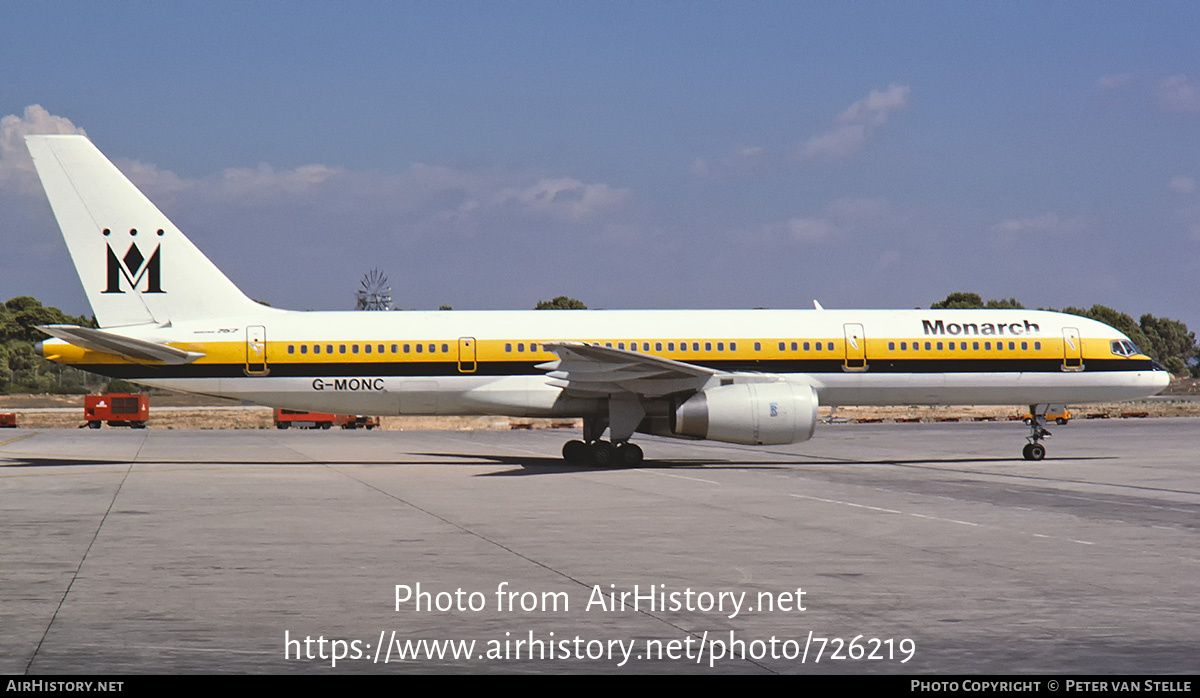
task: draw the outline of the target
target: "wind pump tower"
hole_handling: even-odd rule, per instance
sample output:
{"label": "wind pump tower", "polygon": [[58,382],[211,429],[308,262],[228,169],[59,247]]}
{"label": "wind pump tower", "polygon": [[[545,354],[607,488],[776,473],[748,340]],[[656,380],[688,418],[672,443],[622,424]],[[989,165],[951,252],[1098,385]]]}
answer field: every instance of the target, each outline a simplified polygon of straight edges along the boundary
{"label": "wind pump tower", "polygon": [[388,277],[377,269],[373,268],[365,275],[360,283],[360,288],[356,293],[356,310],[392,310],[391,288],[388,282]]}

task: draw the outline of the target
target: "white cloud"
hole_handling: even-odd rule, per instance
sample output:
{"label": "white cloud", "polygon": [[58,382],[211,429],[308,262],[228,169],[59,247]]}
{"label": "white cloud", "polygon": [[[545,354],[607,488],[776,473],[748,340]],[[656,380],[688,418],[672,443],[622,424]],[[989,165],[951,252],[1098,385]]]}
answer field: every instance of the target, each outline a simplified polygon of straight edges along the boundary
{"label": "white cloud", "polygon": [[1186,194],[1191,193],[1196,190],[1196,183],[1194,179],[1186,176],[1177,176],[1172,179],[1169,184],[1170,190],[1177,193]]}
{"label": "white cloud", "polygon": [[851,155],[859,151],[866,140],[867,130],[866,126],[862,124],[849,124],[840,126],[826,133],[811,138],[802,146],[799,154],[802,159],[810,160],[819,159],[840,159]]}
{"label": "white cloud", "polygon": [[827,207],[827,213],[831,216],[843,221],[861,223],[878,221],[892,214],[892,205],[883,199],[842,197],[834,200]]}
{"label": "white cloud", "polygon": [[845,238],[857,231],[873,229],[894,215],[891,205],[882,199],[854,198],[844,197],[832,201],[825,208],[822,216],[794,216],[784,221],[767,224],[750,237],[769,243],[789,242],[807,245],[815,244],[836,238]]}
{"label": "white cloud", "polygon": [[884,91],[872,90],[866,98],[854,103],[838,116],[835,121],[836,125],[833,129],[808,139],[800,148],[797,155],[802,160],[828,160],[845,158],[859,151],[869,137],[887,122],[892,113],[907,107],[911,90],[909,86],[894,84]]}
{"label": "white cloud", "polygon": [[996,224],[990,227],[990,232],[1014,235],[1065,233],[1073,233],[1081,231],[1084,227],[1083,220],[1076,218],[1064,218],[1055,213],[1048,213],[1041,216],[1018,219],[1009,219]]}
{"label": "white cloud", "polygon": [[[205,206],[275,207],[302,204],[313,210],[337,211],[349,206],[407,212],[409,217],[430,222],[449,221],[476,228],[501,212],[561,223],[584,223],[619,208],[629,197],[629,190],[567,177],[541,176],[487,169],[461,169],[417,163],[402,173],[355,172],[316,163],[282,171],[264,163],[254,168],[230,168],[210,177],[190,179],[156,165],[133,160],[116,159],[119,168],[153,200],[175,199]],[[66,118],[55,116],[35,104],[27,108],[23,117],[7,116],[0,120],[0,188],[15,188],[24,193],[40,195],[42,190],[23,140],[23,135],[49,133],[85,133]]]}
{"label": "white cloud", "polygon": [[838,123],[847,124],[854,124],[859,123],[881,125],[887,121],[888,116],[891,112],[907,107],[910,90],[909,86],[892,84],[885,92],[872,90],[866,99],[856,102],[838,117]]}
{"label": "white cloud", "polygon": [[726,156],[717,161],[712,163],[702,158],[695,158],[690,169],[691,176],[702,178],[723,174],[746,175],[760,170],[765,166],[767,159],[767,152],[763,147],[755,146],[739,146]]}
{"label": "white cloud", "polygon": [[31,105],[25,108],[23,116],[9,115],[0,119],[0,188],[14,188],[21,193],[35,195],[40,194],[42,190],[24,140],[25,135],[66,134],[86,134],[82,128],[77,127],[66,118],[53,115],[39,105]]}
{"label": "white cloud", "polygon": [[496,206],[505,207],[515,205],[525,213],[542,214],[558,219],[575,222],[585,221],[617,206],[625,200],[630,191],[611,187],[606,184],[588,184],[572,178],[544,178],[531,185],[519,188],[506,188],[493,195],[492,200]]}
{"label": "white cloud", "polygon": [[1155,95],[1160,106],[1167,111],[1182,113],[1200,113],[1200,87],[1186,75],[1180,74],[1169,77],[1163,80],[1156,86]]}
{"label": "white cloud", "polygon": [[831,237],[837,232],[835,227],[828,221],[823,219],[801,218],[792,218],[782,224],[782,232],[793,241],[801,243],[816,243]]}
{"label": "white cloud", "polygon": [[1101,91],[1111,91],[1119,89],[1125,86],[1131,82],[1133,78],[1132,74],[1128,73],[1121,73],[1103,76],[1096,81],[1096,88]]}

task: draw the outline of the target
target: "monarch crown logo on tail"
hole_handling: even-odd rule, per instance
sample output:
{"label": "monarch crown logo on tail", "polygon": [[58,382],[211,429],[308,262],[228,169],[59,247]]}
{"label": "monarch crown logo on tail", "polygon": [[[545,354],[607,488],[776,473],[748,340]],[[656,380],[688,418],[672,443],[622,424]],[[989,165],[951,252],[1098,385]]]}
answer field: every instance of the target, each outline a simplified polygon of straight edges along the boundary
{"label": "monarch crown logo on tail", "polygon": [[[107,285],[103,293],[122,293],[120,280],[123,276],[134,291],[142,278],[146,277],[146,289],[143,293],[164,293],[161,287],[161,264],[160,259],[161,245],[156,246],[148,261],[134,241],[123,257],[119,258],[111,245],[106,245],[107,255]],[[111,235],[111,230],[106,228],[102,231],[105,236]],[[164,230],[158,229],[157,236],[164,236]],[[136,229],[130,229],[130,236],[136,236]]]}

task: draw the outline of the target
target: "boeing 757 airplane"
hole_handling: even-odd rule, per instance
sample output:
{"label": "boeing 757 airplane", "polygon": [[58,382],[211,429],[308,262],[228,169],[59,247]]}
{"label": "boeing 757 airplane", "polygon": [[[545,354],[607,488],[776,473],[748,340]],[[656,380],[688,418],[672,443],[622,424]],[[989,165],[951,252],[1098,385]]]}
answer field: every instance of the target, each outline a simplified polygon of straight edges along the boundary
{"label": "boeing 757 airplane", "polygon": [[1113,327],[1078,316],[1030,310],[816,310],[304,312],[275,309],[250,300],[83,135],[27,136],[28,147],[100,328],[49,325],[40,351],[49,360],[150,386],[237,399],[279,408],[372,415],[500,415],[522,417],[583,418],[582,440],[570,440],[563,448],[564,459],[597,465],[641,463],[643,451],[629,440],[636,432],[744,444],[788,444],[810,439],[816,427],[818,406],[1028,404],[1034,417],[1022,456],[1033,461],[1045,457],[1046,412],[1065,404],[1123,400],[1153,395],[1168,384],[1168,374]]}

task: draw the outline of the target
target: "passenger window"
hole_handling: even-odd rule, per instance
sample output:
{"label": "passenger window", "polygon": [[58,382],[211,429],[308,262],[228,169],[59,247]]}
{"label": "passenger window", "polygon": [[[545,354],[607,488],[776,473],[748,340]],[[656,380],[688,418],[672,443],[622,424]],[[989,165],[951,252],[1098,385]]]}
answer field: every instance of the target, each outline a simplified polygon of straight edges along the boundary
{"label": "passenger window", "polygon": [[407,354],[410,353],[410,345],[408,344],[404,344],[403,347],[403,352]]}
{"label": "passenger window", "polygon": [[359,345],[351,345],[351,347],[352,353],[356,354],[359,353]]}
{"label": "passenger window", "polygon": [[1026,341],[1022,341],[1021,344],[1021,348],[1023,351],[1028,349],[1028,344]]}
{"label": "passenger window", "polygon": [[936,347],[939,351],[943,349],[943,342],[940,342],[940,341],[936,343]]}
{"label": "passenger window", "polygon": [[798,349],[798,343],[796,342],[792,342],[791,345],[791,350],[793,351],[797,351]]}
{"label": "passenger window", "polygon": [[900,342],[900,350],[902,351],[906,351],[907,349],[907,342]]}
{"label": "passenger window", "polygon": [[778,347],[779,351],[784,351],[785,349],[785,343],[783,342],[779,342]]}
{"label": "passenger window", "polygon": [[822,351],[824,345],[820,342],[815,343],[815,345],[816,351]]}
{"label": "passenger window", "polygon": [[364,349],[365,353],[369,354],[372,353],[372,345],[368,344],[366,344],[365,346],[364,344]]}
{"label": "passenger window", "polygon": [[680,351],[682,352],[686,352],[688,347],[687,343],[685,342],[681,342],[680,345]]}
{"label": "passenger window", "polygon": [[754,345],[754,349],[757,353],[757,351],[761,351],[761,343],[759,342],[755,342]]}
{"label": "passenger window", "polygon": [[517,346],[517,351],[519,352],[523,352],[525,351],[525,347],[524,343],[518,343]]}
{"label": "passenger window", "polygon": [[705,342],[705,351],[707,352],[711,352],[712,350],[712,343],[710,342]]}
{"label": "passenger window", "polygon": [[623,350],[624,348],[625,350],[625,343],[623,342],[618,342],[617,347],[618,348]]}
{"label": "passenger window", "polygon": [[827,350],[829,351],[833,351],[834,349],[834,343],[832,342],[828,342],[827,345]]}
{"label": "passenger window", "polygon": [[661,352],[663,348],[663,346],[662,342],[655,342],[655,351],[657,351]]}
{"label": "passenger window", "polygon": [[893,342],[889,341],[888,346],[889,351],[894,351],[895,349],[895,342]]}
{"label": "passenger window", "polygon": [[326,345],[326,353],[331,354],[333,353],[333,346],[331,343],[330,345]]}
{"label": "passenger window", "polygon": [[1038,341],[1034,343],[1034,347],[1035,351],[1040,351],[1041,349],[1041,345],[1040,341]]}
{"label": "passenger window", "polygon": [[668,351],[672,352],[675,350],[675,346],[673,342],[669,342],[667,346],[668,346]]}
{"label": "passenger window", "polygon": [[974,341],[972,346],[973,350],[979,350],[979,341]]}
{"label": "passenger window", "polygon": [[341,354],[345,354],[346,352],[346,345],[342,344],[343,345],[339,345],[339,353]]}
{"label": "passenger window", "polygon": [[932,347],[931,342],[926,341],[924,347],[926,351],[930,351]]}
{"label": "passenger window", "polygon": [[1015,350],[1015,342],[1009,341],[1008,346],[1009,350]]}
{"label": "passenger window", "polygon": [[699,351],[699,343],[697,342],[693,342],[692,345],[692,350],[695,351]]}
{"label": "passenger window", "polygon": [[804,342],[803,345],[803,350],[807,352],[808,351],[810,351],[810,346],[811,346],[809,342]]}
{"label": "passenger window", "polygon": [[[447,353],[449,352],[449,348],[447,344],[442,344],[441,349],[442,353]],[[531,346],[531,352],[532,350],[532,344]]]}
{"label": "passenger window", "polygon": [[[394,353],[398,353],[398,345],[396,344],[392,344],[391,347],[391,353],[396,354]],[[382,344],[381,346],[381,354],[382,352]]]}
{"label": "passenger window", "polygon": [[736,342],[731,342],[730,345],[730,351],[736,351],[737,347]]}
{"label": "passenger window", "polygon": [[[423,353],[423,345],[421,344],[417,344],[415,345],[416,353]],[[509,351],[511,345],[506,345],[506,351]]]}
{"label": "passenger window", "polygon": [[956,345],[955,342],[949,342],[948,345],[948,349],[952,351],[956,349]]}
{"label": "passenger window", "polygon": [[506,343],[505,346],[505,352],[507,353],[511,353],[512,349],[512,344],[510,343]]}
{"label": "passenger window", "polygon": [[303,354],[307,354],[308,345],[300,345],[300,353]]}
{"label": "passenger window", "polygon": [[314,354],[320,354],[321,352],[321,345],[314,345]]}
{"label": "passenger window", "polygon": [[288,354],[293,354],[295,353],[295,349],[294,345],[289,344],[287,350]]}

